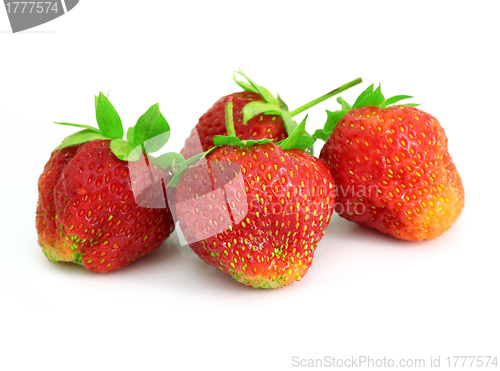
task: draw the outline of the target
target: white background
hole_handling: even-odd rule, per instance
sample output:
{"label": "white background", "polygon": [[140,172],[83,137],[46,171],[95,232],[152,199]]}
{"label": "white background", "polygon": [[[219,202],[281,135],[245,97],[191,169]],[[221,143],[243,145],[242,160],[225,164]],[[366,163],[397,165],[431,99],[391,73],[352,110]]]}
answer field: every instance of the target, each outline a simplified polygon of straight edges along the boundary
{"label": "white background", "polygon": [[[26,32],[12,35],[5,10],[0,9],[1,238],[0,279],[0,368],[4,370],[179,370],[188,369],[281,370],[294,369],[292,360],[326,357],[424,358],[428,367],[430,357],[460,355],[500,355],[499,314],[498,170],[500,77],[498,2],[422,1],[293,1],[199,2],[82,0],[68,15]],[[104,275],[90,273],[77,266],[49,263],[38,246],[35,225],[37,180],[51,152],[74,129],[55,125],[51,121],[67,121],[95,125],[93,94],[107,91],[127,128],[152,104],[158,102],[174,133],[167,151],[179,150],[198,118],[221,96],[240,90],[232,81],[232,71],[239,68],[273,93],[279,93],[292,109],[354,78],[363,77],[364,83],[341,96],[351,102],[369,83],[381,83],[386,96],[409,94],[440,121],[449,139],[449,149],[462,177],[466,195],[465,210],[450,231],[435,240],[416,243],[403,242],[334,217],[316,253],[310,272],[299,282],[278,290],[252,290],[202,262],[188,247],[179,247],[174,234],[160,249],[123,270]],[[332,98],[309,111],[309,131],[322,127],[326,117],[325,109],[335,110],[338,104]]]}

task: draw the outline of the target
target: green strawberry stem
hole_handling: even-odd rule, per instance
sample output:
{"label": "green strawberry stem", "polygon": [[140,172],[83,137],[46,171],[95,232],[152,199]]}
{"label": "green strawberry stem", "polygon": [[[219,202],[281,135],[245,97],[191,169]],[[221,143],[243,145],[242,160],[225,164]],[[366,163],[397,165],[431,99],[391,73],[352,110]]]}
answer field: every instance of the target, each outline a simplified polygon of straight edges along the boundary
{"label": "green strawberry stem", "polygon": [[342,92],[352,87],[361,83],[363,79],[358,78],[354,80],[341,86],[322,96],[290,112],[292,117],[328,99],[333,96]]}
{"label": "green strawberry stem", "polygon": [[225,109],[225,121],[227,133],[227,136],[232,137],[236,137],[235,128],[234,129],[233,110],[233,102],[231,97],[226,104]]}

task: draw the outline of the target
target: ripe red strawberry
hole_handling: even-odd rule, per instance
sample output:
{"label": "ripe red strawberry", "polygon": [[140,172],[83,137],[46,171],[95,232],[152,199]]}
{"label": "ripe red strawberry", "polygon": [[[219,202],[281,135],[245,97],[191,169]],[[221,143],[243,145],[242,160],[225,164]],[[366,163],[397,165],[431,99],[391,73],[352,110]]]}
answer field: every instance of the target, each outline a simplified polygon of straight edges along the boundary
{"label": "ripe red strawberry", "polygon": [[[182,173],[175,192],[176,213],[183,233],[194,252],[205,262],[218,268],[244,284],[256,288],[278,288],[299,280],[306,274],[312,262],[314,252],[329,223],[334,205],[334,184],[326,164],[302,150],[294,147],[299,145],[306,149],[312,144],[311,137],[299,137],[304,131],[304,121],[288,139],[277,145],[268,140],[250,141],[241,141],[234,137],[215,137],[215,143],[220,146],[206,154],[199,162]],[[228,129],[231,136],[235,132]]]}
{"label": "ripe red strawberry", "polygon": [[279,96],[275,98],[268,90],[256,84],[240,71],[239,73],[248,80],[250,84],[234,80],[244,91],[231,94],[221,98],[200,118],[198,123],[192,130],[190,135],[186,140],[183,148],[180,152],[186,159],[214,147],[213,137],[217,135],[227,135],[224,113],[226,104],[231,98],[234,108],[234,124],[236,136],[241,139],[246,140],[270,139],[275,142],[285,139],[297,125],[290,118],[327,99],[360,83],[362,79],[357,79],[336,89],[317,99],[291,112]]}
{"label": "ripe red strawberry", "polygon": [[260,114],[254,117],[247,122],[243,124],[243,107],[250,102],[264,102],[264,99],[257,93],[250,91],[244,91],[225,96],[219,99],[199,120],[198,124],[193,128],[180,153],[187,159],[201,152],[214,147],[213,137],[216,135],[227,135],[225,124],[224,113],[225,105],[231,97],[234,103],[235,112],[234,116],[236,133],[238,137],[245,140],[252,139],[260,139],[267,138],[276,141],[282,140],[286,138],[287,134],[282,117],[278,115],[272,115]]}
{"label": "ripe red strawberry", "polygon": [[[105,272],[119,269],[133,262],[142,256],[158,248],[174,229],[174,224],[161,187],[161,178],[170,179],[169,173],[150,161],[138,146],[140,142],[126,142],[118,138],[124,134],[119,117],[109,101],[101,93],[96,103],[96,114],[100,129],[89,128],[67,138],[52,154],[39,179],[39,198],[36,215],[36,225],[42,250],[51,261],[71,262],[83,265],[88,271]],[[138,122],[133,131],[135,137],[143,140],[143,133],[148,127],[154,135],[168,130],[168,125],[155,104]],[[147,147],[161,144],[158,136],[151,135],[150,141],[145,141]]]}
{"label": "ripe red strawberry", "polygon": [[374,228],[403,240],[422,240],[437,237],[449,229],[457,219],[464,207],[464,191],[459,174],[448,152],[446,135],[438,120],[429,114],[410,105],[389,106],[409,96],[398,96],[385,100],[379,88],[374,91],[372,86],[363,92],[352,107],[339,98],[344,110],[329,113],[329,119],[323,131],[317,131],[314,135],[327,140],[319,157],[329,165],[337,187],[337,200],[336,211],[343,217],[364,226]]}

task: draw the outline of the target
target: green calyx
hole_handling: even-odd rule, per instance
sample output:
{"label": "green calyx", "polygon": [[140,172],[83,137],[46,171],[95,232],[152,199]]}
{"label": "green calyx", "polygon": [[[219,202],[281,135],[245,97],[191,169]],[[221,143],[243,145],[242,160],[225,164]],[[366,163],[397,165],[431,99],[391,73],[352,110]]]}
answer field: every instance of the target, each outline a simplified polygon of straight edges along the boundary
{"label": "green calyx", "polygon": [[[110,147],[115,156],[121,160],[126,161],[137,161],[141,157],[141,153],[154,153],[161,149],[168,141],[170,137],[170,128],[168,123],[160,111],[158,103],[151,106],[138,120],[135,126],[128,129],[126,136],[126,140],[122,139],[124,132],[121,119],[116,110],[107,97],[101,92],[99,96],[95,96],[95,103],[96,119],[98,128],[86,125],[63,122],[55,122],[56,124],[79,127],[84,129],[67,137],[55,150],[70,146],[84,143],[96,140],[111,140]],[[180,154],[174,153],[167,153],[157,157],[148,155],[149,159],[164,168],[171,166],[185,160]]]}
{"label": "green calyx", "polygon": [[[254,145],[272,142],[272,140],[266,138],[257,140],[243,140],[237,137],[235,133],[233,118],[233,103],[231,98],[227,103],[225,109],[225,116],[226,128],[228,135],[224,136],[216,135],[213,139],[216,146],[230,145],[242,148],[246,148]],[[296,126],[286,139],[275,144],[282,146],[283,149],[290,149],[297,148],[302,150],[306,150],[314,144],[315,138],[312,137],[305,132],[305,123],[307,119],[307,115],[300,125]]]}
{"label": "green calyx", "polygon": [[352,81],[296,109],[290,112],[288,107],[278,94],[276,98],[270,93],[268,89],[258,85],[241,71],[237,71],[237,73],[247,79],[248,83],[236,80],[236,72],[233,72],[233,80],[242,88],[247,91],[251,91],[258,94],[263,98],[265,102],[257,101],[251,102],[244,106],[243,111],[243,123],[246,123],[254,117],[261,114],[272,115],[278,115],[282,117],[287,134],[290,135],[298,125],[292,118],[296,115],[335,95],[340,93],[362,82],[361,78]]}
{"label": "green calyx", "polygon": [[[366,107],[377,107],[386,108],[394,105],[402,100],[413,98],[412,96],[404,95],[399,95],[386,99],[382,93],[380,85],[374,91],[374,85],[372,84],[360,94],[352,106],[340,97],[337,98],[337,102],[341,105],[341,109],[333,112],[326,110],[328,117],[323,129],[316,130],[313,137],[327,141],[329,137],[334,130],[339,121],[351,110],[354,109]],[[415,107],[420,104],[408,103],[402,105],[407,106]]]}

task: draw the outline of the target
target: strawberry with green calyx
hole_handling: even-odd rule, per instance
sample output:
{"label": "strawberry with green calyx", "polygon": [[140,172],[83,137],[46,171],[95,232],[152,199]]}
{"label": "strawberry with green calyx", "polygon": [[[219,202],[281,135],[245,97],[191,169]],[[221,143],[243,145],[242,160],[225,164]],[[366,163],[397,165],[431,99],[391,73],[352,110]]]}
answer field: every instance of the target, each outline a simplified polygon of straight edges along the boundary
{"label": "strawberry with green calyx", "polygon": [[236,80],[236,74],[233,74],[233,79],[244,91],[228,95],[221,98],[200,118],[198,123],[193,129],[180,152],[186,159],[214,147],[214,135],[227,135],[224,115],[225,111],[225,106],[229,99],[232,99],[234,108],[234,124],[236,136],[243,140],[270,139],[275,142],[285,139],[298,125],[291,119],[296,115],[331,97],[344,91],[362,82],[360,78],[356,79],[294,110],[290,112],[287,106],[279,96],[275,98],[267,89],[257,84],[240,71],[237,73],[247,79],[248,83]]}
{"label": "strawberry with green calyx", "polygon": [[89,271],[104,272],[120,269],[159,247],[174,229],[172,217],[165,200],[165,196],[161,182],[170,178],[170,174],[154,162],[161,162],[165,165],[172,165],[165,161],[169,157],[171,162],[180,161],[180,157],[166,154],[156,159],[146,153],[157,151],[167,142],[170,130],[167,122],[159,111],[158,104],[152,106],[138,121],[133,130],[129,130],[129,141],[122,140],[123,130],[120,117],[106,96],[101,93],[95,100],[96,116],[98,128],[79,124],[59,123],[85,129],[68,137],[52,153],[38,181],[39,197],[36,214],[36,224],[40,246],[47,257],[54,262],[71,262],[82,265]]}
{"label": "strawberry with green calyx", "polygon": [[328,164],[334,178],[337,189],[337,201],[336,210],[340,216],[364,226],[374,228],[400,239],[413,241],[434,238],[448,230],[458,218],[464,206],[464,190],[460,176],[448,152],[446,135],[438,120],[429,114],[416,108],[417,104],[393,105],[411,96],[401,95],[385,99],[379,86],[375,91],[372,85],[361,94],[352,107],[340,98],[341,110],[329,113],[324,129],[316,131],[314,136],[326,141],[319,157]]}
{"label": "strawberry with green calyx", "polygon": [[305,120],[284,140],[274,144],[270,139],[242,140],[236,137],[232,117],[232,100],[226,104],[227,131],[230,136],[215,136],[216,147],[179,165],[181,169],[191,165],[174,177],[168,186],[175,186],[175,207],[181,230],[192,249],[201,259],[227,273],[239,282],[255,288],[279,288],[301,279],[307,272],[312,262],[314,253],[330,220],[334,205],[334,184],[326,164],[304,151],[312,145],[315,139],[305,134]]}

